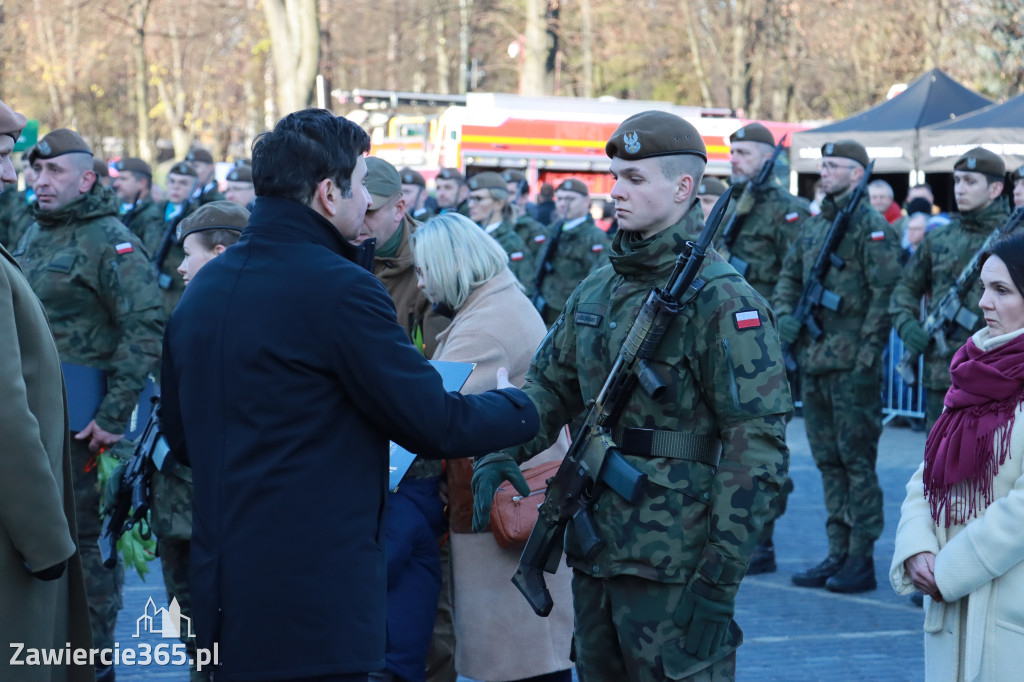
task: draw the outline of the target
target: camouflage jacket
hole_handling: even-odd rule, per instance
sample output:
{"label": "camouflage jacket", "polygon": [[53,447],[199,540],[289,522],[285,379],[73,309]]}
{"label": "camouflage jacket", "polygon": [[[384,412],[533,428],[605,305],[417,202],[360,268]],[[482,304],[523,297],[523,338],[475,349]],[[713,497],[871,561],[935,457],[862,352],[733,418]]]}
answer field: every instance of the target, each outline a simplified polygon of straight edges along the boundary
{"label": "camouflage jacket", "polygon": [[[842,268],[830,267],[824,281],[824,287],[842,298],[837,313],[821,306],[815,318],[824,332],[818,340],[812,341],[805,327],[794,348],[800,370],[809,374],[818,374],[840,370],[880,371],[882,351],[888,340],[890,321],[887,313],[889,298],[901,271],[899,238],[881,215],[864,198],[859,204],[835,253],[845,263]],[[805,221],[785,260],[773,297],[775,312],[780,316],[792,313],[837,212],[849,202],[849,193],[836,201],[828,196],[823,202],[821,213]]]}
{"label": "camouflage jacket", "polygon": [[[726,258],[731,255],[749,263],[745,278],[761,295],[770,300],[785,258],[802,225],[810,215],[807,201],[792,195],[773,177],[771,182],[748,199],[744,199],[742,193],[745,186],[736,185],[721,226],[722,230],[739,208],[740,203],[752,200],[753,204],[743,221],[730,252],[719,249]],[[715,236],[718,244],[721,234]]]}
{"label": "camouflage jacket", "polygon": [[133,206],[129,204],[125,213],[121,215],[121,220],[129,229],[143,244],[148,256],[152,257],[155,245],[151,243],[154,239],[159,244],[159,234],[164,224],[164,210],[162,206],[154,202],[151,197],[146,197]]}
{"label": "camouflage jacket", "polygon": [[498,242],[509,256],[509,268],[523,286],[528,297],[532,291],[533,279],[536,271],[534,257],[523,241],[516,233],[510,220],[503,220],[499,226],[489,234]]}
{"label": "camouflage jacket", "polygon": [[514,229],[517,235],[519,235],[533,255],[535,260],[539,259],[542,253],[551,230],[526,214],[523,214],[516,218],[514,225]]}
{"label": "camouflage jacket", "polygon": [[18,244],[26,229],[34,220],[26,191],[19,192],[9,188],[0,195],[0,242],[11,252],[17,249]]}
{"label": "camouflage jacket", "polygon": [[[607,545],[591,562],[585,562],[574,549],[578,544],[571,529],[567,531],[566,549],[570,565],[593,576],[632,575],[661,582],[686,583],[700,570],[728,596],[735,594],[772,500],[787,476],[789,456],[785,441],[785,417],[793,408],[773,315],[763,299],[712,249],[701,271],[704,288],[674,317],[653,359],[668,385],[658,401],[638,388],[632,393],[617,425],[687,432],[721,441],[722,449],[719,467],[680,459],[626,454],[626,459],[649,478],[642,501],[634,507],[609,490],[592,506],[596,526]],[[634,318],[652,287],[665,285],[677,255],[686,249],[685,240],[703,224],[699,204],[679,223],[644,241],[620,230],[610,246],[610,265],[596,270],[579,285],[534,357],[523,389],[534,402],[542,419],[539,436],[513,453],[519,461],[553,443],[563,425],[572,422],[599,392]]]}
{"label": "camouflage jacket", "polygon": [[117,201],[112,191],[96,183],[92,190],[53,212],[32,208],[36,219],[16,256],[47,313],[61,360],[106,371],[108,389],[94,417],[99,427],[111,433],[123,433],[149,373],[157,370],[161,352],[163,317],[153,271],[135,236],[117,219]]}
{"label": "camouflage jacket", "polygon": [[[909,319],[920,319],[922,297],[930,293],[933,304],[948,291],[969,261],[992,232],[1006,223],[1009,214],[1004,200],[997,200],[984,209],[956,216],[952,221],[929,232],[915,251],[891,297],[889,309],[894,327],[898,329]],[[969,332],[957,326],[948,337],[949,355],[941,355],[932,343],[926,351],[923,384],[926,388],[945,391],[949,388],[951,381],[949,370],[952,354],[964,344],[974,330]],[[979,305],[981,294],[980,287],[974,286],[969,289],[963,302],[969,310],[979,316],[978,329],[984,325]]]}
{"label": "camouflage jacket", "polygon": [[[551,325],[558,316],[569,297],[581,281],[593,271],[609,262],[608,253],[609,240],[606,234],[594,224],[593,219],[588,215],[582,223],[569,230],[562,230],[563,220],[551,225],[551,230],[558,229],[562,231],[554,254],[551,260],[552,270],[547,273],[541,288],[541,292],[546,302],[545,310],[541,312],[546,324]],[[541,262],[553,242],[548,241],[536,261],[538,271],[542,267]]]}
{"label": "camouflage jacket", "polygon": [[[182,294],[184,289],[184,281],[177,271],[184,258],[183,245],[179,242],[180,232],[180,227],[172,237],[170,247],[159,269],[166,276],[162,279],[168,286],[160,286],[162,294],[165,319],[169,318]],[[166,229],[177,219],[176,215],[169,220],[154,221],[149,223],[143,238],[144,245],[151,258],[155,257]],[[158,205],[157,213],[166,217],[168,210],[168,201]],[[201,203],[191,202],[185,214],[189,215],[200,208]]]}

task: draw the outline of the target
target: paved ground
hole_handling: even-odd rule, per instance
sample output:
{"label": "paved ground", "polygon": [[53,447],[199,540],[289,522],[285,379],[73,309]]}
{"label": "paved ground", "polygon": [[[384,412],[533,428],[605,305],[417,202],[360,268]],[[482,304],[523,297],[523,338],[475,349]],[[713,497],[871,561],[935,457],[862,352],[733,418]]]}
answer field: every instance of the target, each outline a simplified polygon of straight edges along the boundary
{"label": "paved ground", "polygon": [[[819,680],[833,682],[916,682],[923,679],[922,611],[890,590],[887,574],[905,484],[923,456],[924,435],[888,425],[882,434],[878,470],[885,496],[886,529],[876,549],[877,592],[846,597],[815,589],[797,588],[790,583],[790,574],[820,561],[827,553],[820,477],[811,458],[801,418],[790,423],[791,472],[796,486],[786,516],[777,523],[776,539],[779,573],[746,578],[739,595],[736,616],[745,633],[745,643],[738,653],[738,682],[814,682]],[[129,576],[118,626],[118,641],[122,649],[146,642],[153,646],[163,641],[153,634],[135,640],[136,619],[142,615],[149,596],[161,607],[165,598],[156,564],[146,583]],[[116,677],[123,682],[142,682],[150,680],[187,680],[187,673],[177,667],[131,667],[120,665]]]}

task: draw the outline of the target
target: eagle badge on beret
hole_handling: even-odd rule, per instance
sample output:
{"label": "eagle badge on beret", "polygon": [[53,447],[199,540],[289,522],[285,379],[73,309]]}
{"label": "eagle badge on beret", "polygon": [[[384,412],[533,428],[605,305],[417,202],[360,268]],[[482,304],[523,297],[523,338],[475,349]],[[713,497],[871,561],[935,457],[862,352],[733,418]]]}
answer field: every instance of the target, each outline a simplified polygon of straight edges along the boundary
{"label": "eagle badge on beret", "polygon": [[632,131],[625,134],[623,140],[625,150],[630,154],[635,154],[639,152],[641,148],[641,144],[639,139],[638,132]]}
{"label": "eagle badge on beret", "polygon": [[739,139],[743,139],[745,136],[746,130],[743,128],[740,129],[735,132],[735,137]]}
{"label": "eagle badge on beret", "polygon": [[832,143],[828,143],[825,147],[825,153],[830,155],[834,153],[834,144]]}
{"label": "eagle badge on beret", "polygon": [[977,159],[973,157],[969,157],[966,161],[966,165],[969,170],[975,170],[977,166]]}
{"label": "eagle badge on beret", "polygon": [[37,148],[41,154],[46,155],[50,154],[52,150],[49,144],[44,140],[37,143]]}

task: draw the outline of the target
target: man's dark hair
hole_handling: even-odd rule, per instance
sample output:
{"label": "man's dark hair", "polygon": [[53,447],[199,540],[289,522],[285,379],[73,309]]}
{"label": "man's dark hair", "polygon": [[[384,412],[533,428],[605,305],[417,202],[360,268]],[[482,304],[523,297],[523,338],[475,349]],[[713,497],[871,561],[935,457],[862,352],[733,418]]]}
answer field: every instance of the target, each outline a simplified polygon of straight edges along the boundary
{"label": "man's dark hair", "polygon": [[998,256],[1005,264],[1013,282],[1021,295],[1024,296],[1024,235],[1016,234],[999,241],[993,245],[992,249],[981,256],[980,263],[982,267],[989,257],[993,255]]}
{"label": "man's dark hair", "polygon": [[129,170],[125,170],[123,171],[119,171],[129,175],[137,181],[143,182],[148,191],[152,189],[152,178],[143,173],[141,173]]}
{"label": "man's dark hair", "polygon": [[262,133],[252,143],[252,177],[256,195],[286,199],[307,205],[311,203],[318,184],[326,178],[333,179],[346,199],[352,195],[351,176],[359,156],[370,151],[370,138],[363,129],[351,121],[323,109],[310,108],[292,113],[279,121],[272,131]]}

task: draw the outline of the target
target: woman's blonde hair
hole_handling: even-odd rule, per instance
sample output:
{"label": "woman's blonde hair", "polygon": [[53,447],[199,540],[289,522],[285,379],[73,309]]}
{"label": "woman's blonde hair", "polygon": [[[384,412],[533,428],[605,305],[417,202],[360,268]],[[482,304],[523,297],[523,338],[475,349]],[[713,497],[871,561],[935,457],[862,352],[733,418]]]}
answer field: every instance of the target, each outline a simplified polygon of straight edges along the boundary
{"label": "woman's blonde hair", "polygon": [[508,257],[501,245],[473,222],[460,214],[452,212],[433,217],[417,229],[410,238],[414,259],[427,290],[430,294],[457,311],[461,308],[473,290],[505,270],[508,264]]}

